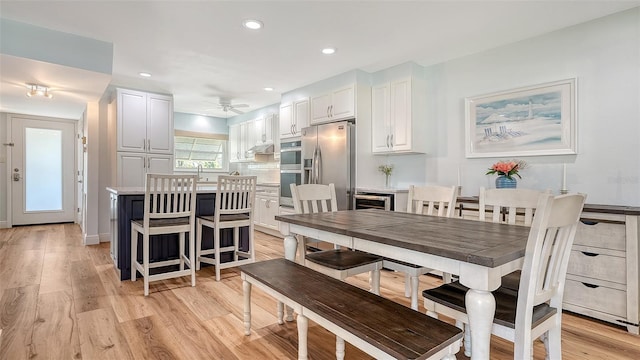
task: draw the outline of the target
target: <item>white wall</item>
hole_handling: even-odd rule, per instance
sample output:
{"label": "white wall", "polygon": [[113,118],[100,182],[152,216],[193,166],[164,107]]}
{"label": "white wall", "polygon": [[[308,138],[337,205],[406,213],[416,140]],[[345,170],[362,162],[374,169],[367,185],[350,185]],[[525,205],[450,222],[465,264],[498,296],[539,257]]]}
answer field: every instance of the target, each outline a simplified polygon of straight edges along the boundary
{"label": "white wall", "polygon": [[425,157],[427,183],[456,184],[459,167],[463,195],[477,195],[479,186],[492,187],[495,177],[484,175],[488,167],[500,158],[465,159],[464,98],[504,90],[574,77],[578,78],[578,155],[568,156],[524,157],[531,166],[522,172],[523,179],[519,181],[518,187],[559,190],[561,184],[562,164],[567,163],[567,186],[570,190],[587,193],[587,203],[602,204],[640,205],[640,40],[640,7],[631,10],[510,45],[428,67],[424,71],[432,90],[424,103],[432,110],[429,120],[436,124],[438,141],[436,152]]}
{"label": "white wall", "polygon": [[[7,171],[6,167],[8,163],[6,146],[0,145],[0,228],[3,228],[7,226],[7,181]],[[8,143],[7,142],[7,113],[0,113],[0,144]]]}

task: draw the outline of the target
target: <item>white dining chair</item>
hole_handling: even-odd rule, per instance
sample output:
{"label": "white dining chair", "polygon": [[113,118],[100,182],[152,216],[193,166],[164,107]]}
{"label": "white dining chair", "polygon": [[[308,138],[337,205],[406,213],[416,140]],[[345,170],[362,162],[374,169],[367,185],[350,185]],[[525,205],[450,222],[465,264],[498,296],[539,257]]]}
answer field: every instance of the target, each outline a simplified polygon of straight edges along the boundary
{"label": "white dining chair", "polygon": [[[434,186],[416,186],[410,185],[408,195],[407,212],[412,213],[435,216],[452,217],[455,211],[456,197],[456,187]],[[383,259],[383,268],[405,273],[405,296],[411,298],[411,308],[418,311],[418,294],[419,276],[433,271],[432,269],[420,266],[387,258]],[[443,274],[443,278],[446,283],[450,281],[450,274]]]}
{"label": "white dining chair", "polygon": [[[215,266],[215,275],[216,281],[220,281],[222,269],[243,265],[255,261],[254,230],[254,224],[253,220],[254,214],[257,176],[225,176],[219,175],[217,181],[214,214],[206,216],[197,216],[196,269],[200,270],[201,263],[211,264]],[[213,248],[202,249],[203,233],[206,227],[211,229],[213,234]],[[232,243],[223,245],[222,233],[224,229],[233,229]],[[248,243],[246,247],[241,245],[241,228],[246,228],[248,232]],[[222,261],[222,255],[230,256],[229,261]]]}
{"label": "white dining chair", "polygon": [[[382,269],[383,257],[359,251],[344,249],[338,247],[328,250],[324,250],[307,253],[307,239],[303,237],[299,249],[299,255],[305,266],[338,279],[343,280],[348,277],[363,273],[370,272],[370,290],[374,293],[379,295],[380,277],[380,270]],[[303,214],[333,211],[337,211],[337,203],[334,184],[325,185],[319,184],[305,184],[301,185],[291,184],[290,186],[296,213]]]}
{"label": "white dining chair", "polygon": [[[527,242],[522,273],[517,293],[509,289],[500,288],[493,292],[496,304],[494,323],[492,329],[493,334],[514,343],[514,359],[529,359],[533,357],[532,344],[534,339],[543,335],[548,359],[561,359],[561,332],[562,302],[568,262],[577,226],[586,196],[581,194],[562,195],[554,197],[550,194],[543,194],[539,198]],[[437,313],[453,318],[458,322],[468,324],[469,320],[466,311],[465,296],[468,288],[455,282],[435,288],[423,291],[424,305],[428,314]]]}
{"label": "white dining chair", "polygon": [[[146,178],[143,220],[131,220],[131,280],[136,281],[137,271],[144,277],[144,295],[149,296],[149,282],[190,275],[192,287],[196,284],[195,274],[194,235],[197,178],[195,175],[181,175],[147,174]],[[179,248],[178,259],[163,261],[150,262],[150,252],[153,244],[152,240],[156,240],[158,235],[178,233]],[[179,270],[150,274],[150,268],[179,265]],[[138,234],[142,234],[142,263],[138,263],[138,246],[139,238]],[[185,255],[185,234],[189,234],[189,254]],[[184,269],[186,264],[189,269]]]}

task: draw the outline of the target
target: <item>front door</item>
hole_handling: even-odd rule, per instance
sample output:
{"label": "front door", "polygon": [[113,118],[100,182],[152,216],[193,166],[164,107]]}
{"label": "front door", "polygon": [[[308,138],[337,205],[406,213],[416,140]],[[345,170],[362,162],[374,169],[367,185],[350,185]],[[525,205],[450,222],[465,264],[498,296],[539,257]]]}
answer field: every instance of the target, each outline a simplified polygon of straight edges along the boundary
{"label": "front door", "polygon": [[11,148],[10,186],[11,190],[12,225],[24,225],[46,223],[73,222],[75,218],[75,152],[75,122],[70,120],[64,120],[18,115],[12,115],[11,120],[11,142],[14,144]]}

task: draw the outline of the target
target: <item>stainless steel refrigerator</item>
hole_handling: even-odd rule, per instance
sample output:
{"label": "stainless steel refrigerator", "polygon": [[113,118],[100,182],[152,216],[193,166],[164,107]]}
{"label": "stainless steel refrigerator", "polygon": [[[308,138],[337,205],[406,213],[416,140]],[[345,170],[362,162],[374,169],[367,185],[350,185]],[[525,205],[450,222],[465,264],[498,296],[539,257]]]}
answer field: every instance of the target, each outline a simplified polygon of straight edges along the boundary
{"label": "stainless steel refrigerator", "polygon": [[312,126],[302,129],[303,184],[327,184],[334,183],[339,210],[352,209],[352,202],[355,191],[355,124],[346,121]]}

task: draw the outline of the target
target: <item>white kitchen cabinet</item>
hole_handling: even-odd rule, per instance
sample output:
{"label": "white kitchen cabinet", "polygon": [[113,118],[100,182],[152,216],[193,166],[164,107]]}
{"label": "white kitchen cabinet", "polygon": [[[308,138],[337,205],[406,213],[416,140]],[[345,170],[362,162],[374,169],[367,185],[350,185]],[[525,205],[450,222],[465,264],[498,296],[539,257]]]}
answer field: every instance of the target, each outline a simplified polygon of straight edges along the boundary
{"label": "white kitchen cabinet", "polygon": [[287,138],[300,136],[302,129],[309,126],[309,99],[303,99],[289,103],[283,104],[280,106],[279,127],[280,138]]}
{"label": "white kitchen cabinet", "polygon": [[275,220],[275,216],[279,214],[279,186],[270,186],[258,185],[256,188],[256,201],[254,213],[254,225],[256,225],[256,230],[268,233],[272,235],[279,236],[279,222]]}
{"label": "white kitchen cabinet", "polygon": [[265,116],[254,120],[255,141],[255,145],[272,144],[276,142],[276,136],[274,135],[278,133],[278,115],[274,114],[269,114]]}
{"label": "white kitchen cabinet", "polygon": [[401,153],[422,153],[426,152],[427,141],[424,140],[425,136],[424,100],[416,96],[422,93],[422,82],[411,78],[405,78],[376,86],[372,90],[372,152],[378,154]]}
{"label": "white kitchen cabinet", "polygon": [[116,164],[117,182],[118,186],[127,187],[144,187],[145,183],[146,173],[152,173],[157,174],[159,173],[168,174],[172,173],[173,167],[173,155],[143,153],[123,152],[118,152]]}
{"label": "white kitchen cabinet", "polygon": [[173,154],[174,149],[173,126],[173,101],[171,96],[143,92],[125,89],[116,89],[117,126],[117,151],[144,152],[152,153]]}
{"label": "white kitchen cabinet", "polygon": [[325,94],[318,95],[311,98],[311,113],[310,124],[317,124],[342,120],[354,118],[356,114],[355,107],[355,88],[353,84]]}
{"label": "white kitchen cabinet", "polygon": [[256,144],[255,137],[256,139],[254,124],[255,126],[255,121],[248,121],[242,123],[230,126],[229,131],[229,150],[230,148],[229,156],[230,162],[239,162],[250,161],[254,159],[254,154],[248,154],[247,151]]}

